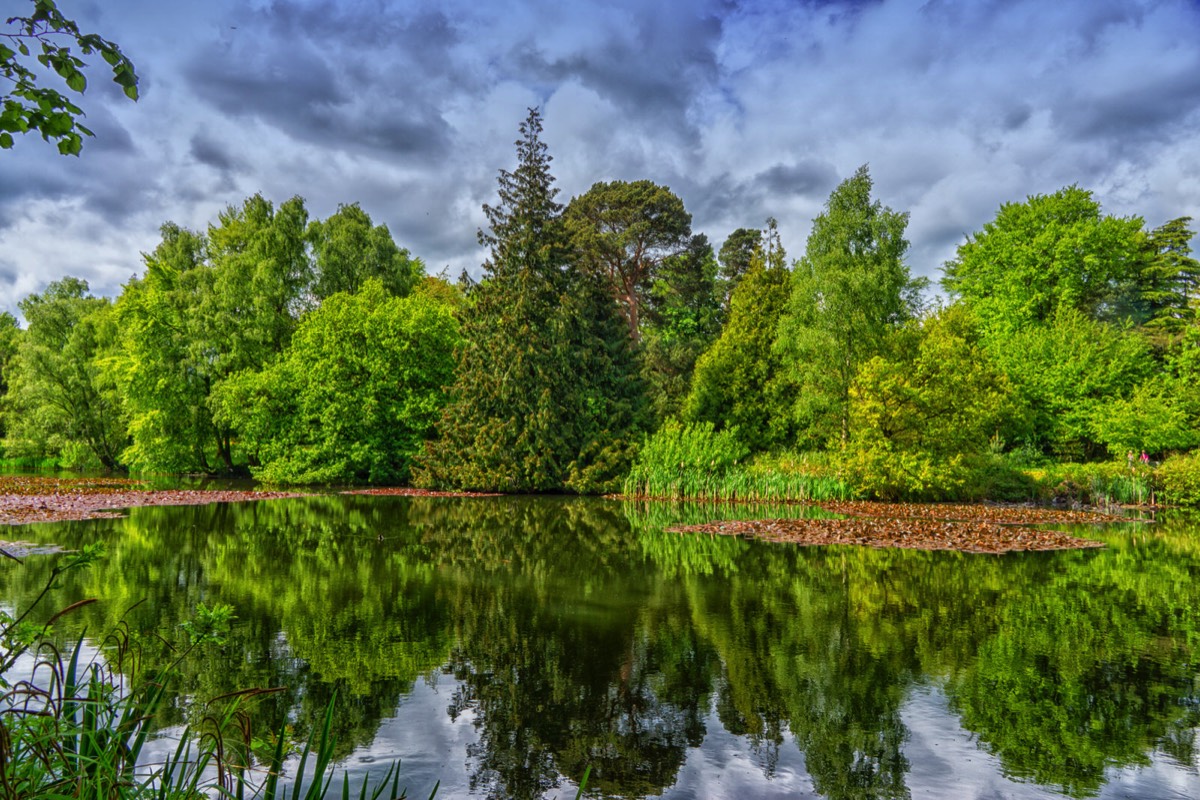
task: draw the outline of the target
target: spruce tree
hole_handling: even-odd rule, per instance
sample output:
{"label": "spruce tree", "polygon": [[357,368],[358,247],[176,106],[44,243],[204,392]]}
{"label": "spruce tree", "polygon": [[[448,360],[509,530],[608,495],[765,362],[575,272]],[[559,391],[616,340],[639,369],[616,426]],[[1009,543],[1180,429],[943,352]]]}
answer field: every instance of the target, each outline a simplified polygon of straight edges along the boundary
{"label": "spruce tree", "polygon": [[551,159],[541,138],[542,124],[538,109],[531,109],[516,141],[518,165],[515,171],[500,170],[497,206],[484,205],[490,231],[479,233],[480,242],[491,250],[483,280],[473,289],[451,397],[439,425],[439,439],[431,444],[416,479],[420,485],[480,490],[547,491],[568,488],[584,491],[605,488],[627,464],[629,442],[641,417],[641,391],[629,342],[614,301],[603,286],[577,268],[549,169]]}

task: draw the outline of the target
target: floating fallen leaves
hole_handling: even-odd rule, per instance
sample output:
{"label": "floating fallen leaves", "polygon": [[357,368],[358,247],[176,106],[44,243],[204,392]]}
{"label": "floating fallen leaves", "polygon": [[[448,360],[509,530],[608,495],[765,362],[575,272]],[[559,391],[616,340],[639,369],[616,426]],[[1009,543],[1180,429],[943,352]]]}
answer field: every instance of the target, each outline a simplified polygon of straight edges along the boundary
{"label": "floating fallen leaves", "polygon": [[1021,505],[938,503],[934,504],[892,503],[870,501],[823,501],[816,505],[829,512],[850,516],[895,519],[926,519],[989,523],[1005,525],[1056,524],[1098,524],[1118,522],[1145,521],[1138,518],[1125,517],[1093,511],[1080,511]]}
{"label": "floating fallen leaves", "polygon": [[1103,547],[1104,543],[1076,537],[1057,531],[989,522],[968,522],[933,519],[899,519],[861,516],[847,519],[777,519],[718,522],[669,528],[668,532],[732,535],[798,545],[864,545],[879,548],[889,547],[930,550],[953,550],[974,553],[1000,553],[1014,551],[1055,550]]}
{"label": "floating fallen leaves", "polygon": [[133,507],[196,505],[301,497],[306,495],[295,492],[207,490],[153,490],[136,488],[147,484],[122,478],[75,479],[41,476],[0,476],[0,525],[20,525],[33,523],[82,520],[124,516],[121,510]]}
{"label": "floating fallen leaves", "polygon": [[455,498],[478,497],[488,497],[501,496],[500,493],[478,492],[463,491],[459,492],[451,491],[439,491],[398,487],[385,487],[381,488],[360,489],[343,491],[342,494],[357,495],[392,496],[417,497],[446,497]]}

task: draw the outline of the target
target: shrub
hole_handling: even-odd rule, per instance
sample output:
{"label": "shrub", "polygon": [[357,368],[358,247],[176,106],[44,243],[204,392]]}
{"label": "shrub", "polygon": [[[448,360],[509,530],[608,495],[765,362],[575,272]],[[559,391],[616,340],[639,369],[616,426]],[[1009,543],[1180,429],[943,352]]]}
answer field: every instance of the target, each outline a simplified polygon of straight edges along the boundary
{"label": "shrub", "polygon": [[1158,469],[1158,477],[1161,484],[1161,493],[1163,501],[1175,505],[1200,505],[1200,451],[1168,458]]}

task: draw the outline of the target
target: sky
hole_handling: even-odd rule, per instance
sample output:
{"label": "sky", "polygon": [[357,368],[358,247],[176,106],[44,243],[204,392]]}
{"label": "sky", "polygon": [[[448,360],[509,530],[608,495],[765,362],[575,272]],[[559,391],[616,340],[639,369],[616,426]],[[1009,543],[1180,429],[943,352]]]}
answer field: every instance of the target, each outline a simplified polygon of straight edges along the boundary
{"label": "sky", "polygon": [[[80,104],[95,135],[77,159],[30,135],[0,154],[0,308],[15,312],[18,300],[67,275],[85,278],[95,294],[114,296],[142,267],[166,220],[201,231],[225,208],[257,192],[277,203],[299,194],[315,219],[356,201],[432,272],[480,274],[482,204],[495,202],[497,171],[515,167],[514,139],[529,107],[541,107],[553,171],[563,203],[599,181],[648,179],[674,190],[716,248],[737,227],[757,228],[775,216],[790,258],[801,257],[812,222],[837,184],[868,163],[878,200],[910,215],[908,268],[935,281],[960,242],[993,218],[1001,205],[1074,184],[1092,191],[1106,214],[1142,217],[1150,228],[1182,215],[1200,219],[1200,0],[601,0],[255,0],[58,0],[59,8],[84,29],[117,42],[138,68],[142,99],[129,103],[97,64]],[[31,12],[32,0],[0,0],[0,19]]]}

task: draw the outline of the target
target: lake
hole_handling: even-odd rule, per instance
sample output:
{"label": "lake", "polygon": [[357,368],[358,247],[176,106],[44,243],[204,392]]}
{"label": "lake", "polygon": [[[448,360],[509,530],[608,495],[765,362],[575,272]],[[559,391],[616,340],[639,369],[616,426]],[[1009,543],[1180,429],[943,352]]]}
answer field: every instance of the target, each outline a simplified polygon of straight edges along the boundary
{"label": "lake", "polygon": [[[1105,549],[996,556],[847,547],[801,548],[715,536],[663,533],[663,525],[725,517],[814,513],[803,509],[709,508],[570,498],[420,498],[326,495],[299,499],[210,506],[132,509],[128,518],[7,529],[3,538],[73,546],[102,541],[108,554],[98,567],[66,576],[53,600],[57,608],[87,596],[100,599],[58,623],[64,642],[85,628],[97,643],[112,629],[175,638],[199,602],[232,604],[238,617],[228,639],[184,662],[181,685],[193,701],[248,687],[287,687],[254,703],[256,734],[290,721],[295,736],[306,736],[336,693],[335,729],[344,766],[355,776],[401,759],[401,782],[413,797],[426,797],[440,779],[439,797],[574,797],[577,782],[590,765],[588,792],[619,797],[1007,798],[1090,797],[1182,798],[1199,796],[1200,667],[1200,517],[1162,514],[1156,524],[1057,527],[1107,542]],[[0,563],[0,604],[23,608],[43,586],[54,556],[28,556],[25,567]],[[188,704],[180,697],[166,715],[167,733],[184,720]]]}

